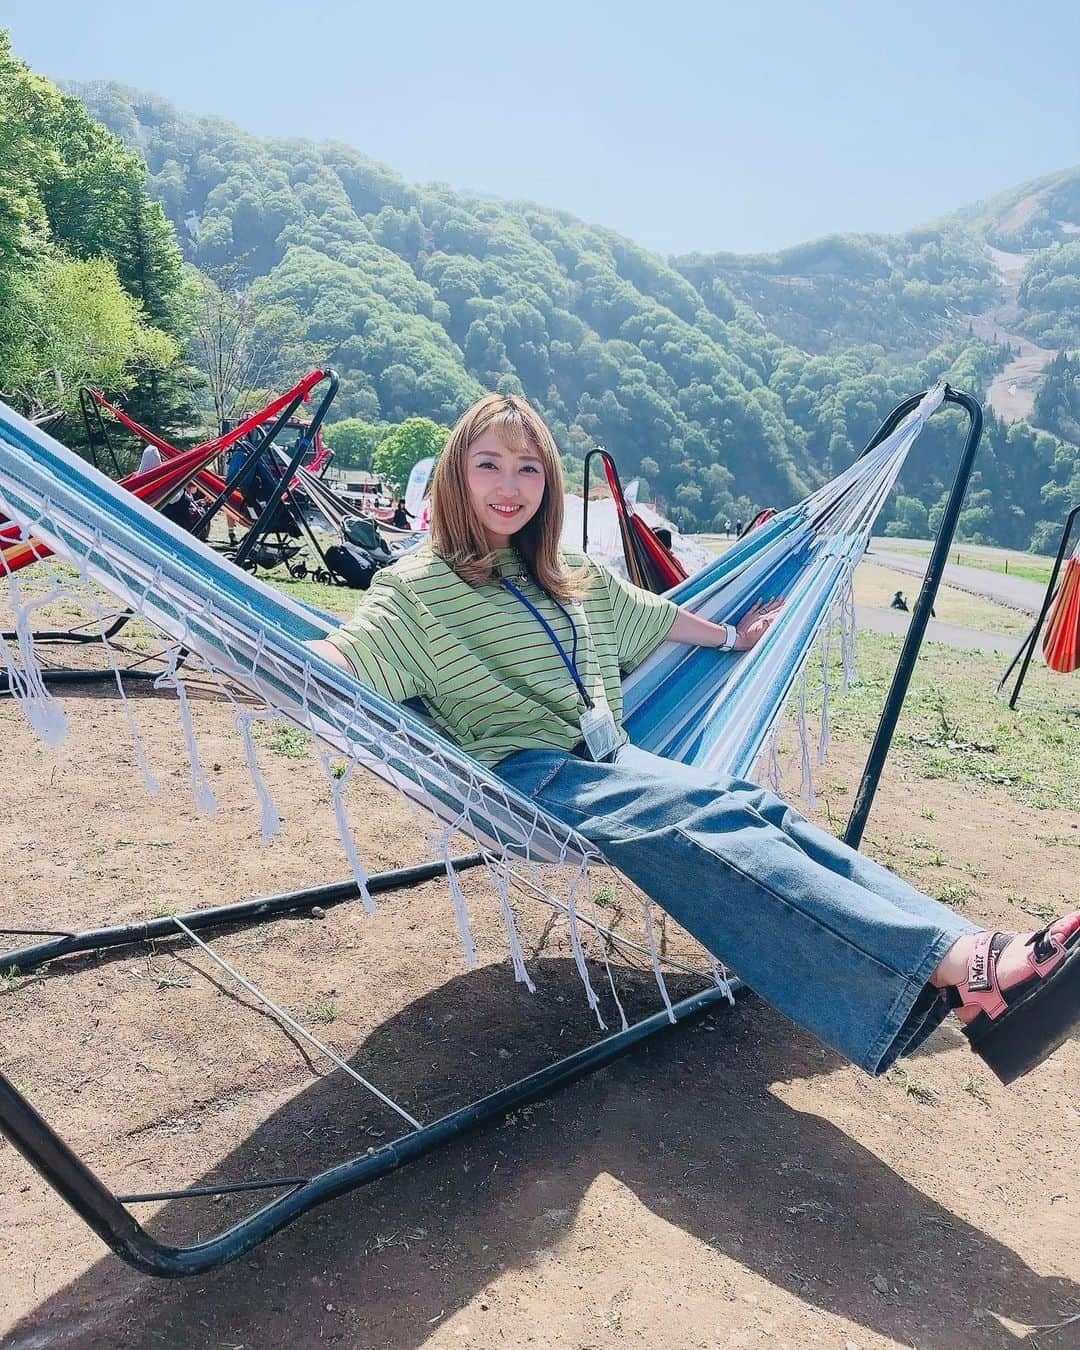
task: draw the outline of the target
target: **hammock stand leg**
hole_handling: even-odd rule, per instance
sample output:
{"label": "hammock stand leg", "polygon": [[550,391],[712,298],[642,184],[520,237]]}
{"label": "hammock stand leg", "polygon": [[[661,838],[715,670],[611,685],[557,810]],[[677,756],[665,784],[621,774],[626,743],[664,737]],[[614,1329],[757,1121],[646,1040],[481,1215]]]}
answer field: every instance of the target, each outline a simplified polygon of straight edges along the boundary
{"label": "hammock stand leg", "polygon": [[[203,1273],[236,1259],[309,1210],[371,1182],[609,1064],[642,1041],[673,1029],[667,1011],[662,1011],[391,1142],[310,1177],[223,1188],[229,1192],[272,1185],[287,1187],[286,1193],[218,1235],[191,1246],[179,1247],[157,1242],[131,1214],[122,1202],[61,1139],[1,1072],[0,1077],[0,1131],[118,1256],[143,1273],[170,1278]],[[702,1016],[727,999],[722,989],[709,988],[674,1005],[673,1012],[679,1024]],[[218,1188],[194,1188],[193,1192],[168,1192],[178,1198],[192,1194],[218,1193]]]}
{"label": "hammock stand leg", "polygon": [[[99,669],[65,668],[43,668],[41,674],[45,687],[103,683],[115,684],[117,673],[110,667]],[[37,633],[33,635],[35,641],[49,641],[85,643],[108,640],[135,616],[129,612],[119,616],[103,635],[74,633]],[[143,663],[154,658],[152,654],[129,666],[118,670],[121,681],[141,680],[155,681],[163,671],[155,667],[146,668]],[[0,671],[0,698],[12,694],[10,678],[6,672]],[[183,665],[189,653],[182,649],[176,664],[177,670]],[[9,640],[16,635],[4,633],[4,637]]]}
{"label": "hammock stand leg", "polygon": [[[980,404],[969,395],[946,386],[944,400],[961,406],[969,416],[969,431],[916,604],[860,782],[851,814],[842,837],[849,846],[858,848],[911,679],[949,552],[981,437],[983,418]],[[890,434],[905,416],[917,406],[923,396],[919,394],[904,401],[892,412],[863,454],[867,453]]]}
{"label": "hammock stand leg", "polygon": [[[103,634],[74,630],[36,632],[32,634],[33,643],[65,643],[81,645],[106,641],[117,634],[134,616],[130,611],[119,615]],[[46,687],[76,684],[115,683],[116,676],[111,667],[100,669],[89,669],[58,667],[53,668],[42,667],[41,675]],[[119,670],[122,680],[154,680],[162,673],[157,669],[143,669],[139,663]],[[0,698],[11,694],[10,678],[6,672],[0,672]],[[17,639],[15,632],[6,632],[1,635],[8,643]]]}
{"label": "hammock stand leg", "polygon": [[[108,1188],[50,1126],[4,1074],[0,1072],[0,1131],[118,1256],[142,1272],[165,1278],[204,1273],[239,1257],[311,1209],[369,1183],[611,1063],[644,1040],[671,1031],[674,1021],[663,1010],[379,1147],[309,1177],[270,1178],[124,1196]],[[159,1243],[125,1207],[130,1204],[272,1189],[285,1192],[243,1220],[206,1241],[185,1248]],[[176,936],[177,925],[171,917],[142,924],[65,936],[5,955],[0,961],[3,971],[26,971],[54,957],[104,949],[156,937]],[[262,921],[320,901],[325,905],[357,898],[358,890],[351,881],[183,915],[189,929]],[[691,1021],[728,1002],[727,990],[712,986],[673,1005],[675,1024]],[[443,863],[431,863],[372,876],[367,883],[372,892],[424,881],[446,870]],[[457,869],[483,862],[481,854],[454,861]],[[728,987],[737,992],[742,986],[733,978]]]}
{"label": "hammock stand leg", "polygon": [[[343,881],[184,913],[177,916],[192,931],[199,932],[222,927],[240,928],[254,926],[284,915],[310,909],[316,905],[324,909],[356,900],[360,894],[355,879]],[[94,952],[151,941],[176,938],[177,930],[173,915],[138,923],[100,928],[56,937],[52,940],[0,954],[0,971],[6,974],[27,974],[46,962],[65,956]],[[367,882],[369,893],[377,894],[417,885],[445,874],[445,862],[437,861],[371,875]],[[455,871],[465,870],[483,863],[483,855],[476,853],[452,859]]]}
{"label": "hammock stand leg", "polygon": [[84,386],[79,389],[79,403],[90,456],[95,468],[102,469],[98,456],[99,447],[108,452],[115,478],[119,479],[122,475],[118,458],[102,416],[100,408],[87,388]]}
{"label": "hammock stand leg", "polygon": [[1057,581],[1063,560],[1069,544],[1074,523],[1080,513],[1080,503],[1070,511],[1066,519],[1059,545],[1038,618],[1011,662],[1002,676],[998,686],[998,693],[1002,691],[1016,666],[1023,661],[1009,700],[1009,709],[1014,710],[1032,658],[1036,648],[1039,635],[1056,595]]}

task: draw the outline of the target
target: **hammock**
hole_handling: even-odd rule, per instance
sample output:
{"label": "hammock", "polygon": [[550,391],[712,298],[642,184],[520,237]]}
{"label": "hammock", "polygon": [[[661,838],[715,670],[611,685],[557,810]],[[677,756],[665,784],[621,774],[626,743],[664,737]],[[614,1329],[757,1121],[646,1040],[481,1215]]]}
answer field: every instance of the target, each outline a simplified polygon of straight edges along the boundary
{"label": "hammock", "polygon": [[1070,673],[1080,668],[1080,542],[1066,563],[1061,581],[1047,618],[1043,639],[1043,652],[1048,668],[1060,673]]}
{"label": "hammock", "polygon": [[[485,847],[547,861],[586,860],[595,853],[585,841],[514,794],[409,711],[385,702],[302,645],[328,629],[316,614],[238,570],[146,507],[22,418],[0,405],[0,438],[6,450],[0,472],[0,502],[7,514],[96,583],[219,672],[261,698],[270,709],[312,732],[353,766],[361,763],[428,808],[443,821],[442,852],[448,857],[451,831],[461,828]],[[669,757],[748,775],[832,607],[846,593],[872,525],[920,428],[944,398],[940,388],[928,394],[897,430],[815,495],[773,518],[696,576],[682,583],[671,595],[694,611],[735,621],[761,596],[785,595],[787,604],[768,637],[749,653],[729,654],[665,644],[627,681],[625,722],[634,742]],[[27,614],[11,576],[19,654],[5,644],[0,654],[9,668],[11,686],[39,733],[54,741],[63,734],[63,714],[43,685],[30,647]],[[197,795],[208,789],[189,738]]]}
{"label": "hammock", "polygon": [[[275,417],[294,400],[307,399],[311,391],[326,375],[321,370],[313,370],[303,377],[296,385],[251,414],[230,431],[201,444],[194,449],[210,451],[207,461],[222,453],[237,441]],[[140,439],[158,449],[166,460],[173,460],[185,453],[137,422],[122,410],[105,399],[99,391],[87,387],[86,392],[97,405],[105,409]],[[249,527],[252,523],[245,510],[242,494],[234,490],[224,502],[225,510],[237,523]],[[204,469],[197,476],[197,482],[215,498],[223,492],[226,484],[222,476]],[[331,452],[322,448],[316,457],[320,467],[327,461]]]}
{"label": "hammock", "polygon": [[592,458],[599,456],[616,511],[628,577],[636,586],[658,593],[664,592],[686,578],[686,570],[672,552],[658,537],[655,532],[635,511],[633,505],[625,496],[614,461],[607,451],[599,449],[588,452],[583,469],[583,489],[584,511],[583,519],[584,547],[587,551],[588,537],[589,472]]}
{"label": "hammock", "polygon": [[[332,532],[342,534],[346,519],[355,517],[359,514],[357,508],[349,503],[330,487],[326,482],[302,466],[297,469],[293,483],[306,493],[313,506]],[[279,464],[284,457],[283,452],[277,451]]]}
{"label": "hammock", "polygon": [[[271,712],[311,731],[345,761],[344,770],[322,754],[338,829],[365,909],[385,879],[367,877],[344,815],[342,787],[358,763],[432,811],[440,824],[431,841],[446,873],[468,965],[474,958],[465,902],[450,853],[451,836],[461,830],[480,844],[494,880],[515,978],[532,990],[508,894],[515,859],[573,865],[563,900],[545,897],[564,914],[573,961],[599,1025],[604,1025],[583,949],[583,933],[612,934],[581,910],[587,866],[602,860],[588,841],[519,796],[405,708],[390,705],[302,644],[326,632],[331,621],[233,567],[0,403],[0,508],[67,564],[47,573],[48,599],[75,593],[92,606],[102,588],[177,643],[158,685],[176,692],[195,801],[212,811],[213,794],[200,762],[179,659],[180,652],[197,655],[227,698],[233,683],[255,697],[261,707],[237,706],[238,720],[266,834],[276,827],[276,812],[258,772],[251,724]],[[702,573],[680,584],[672,596],[704,615],[735,619],[763,595],[788,597],[779,620],[751,653],[726,654],[663,646],[627,681],[625,707],[634,740],[695,763],[711,764],[745,776],[759,755],[830,614],[839,615],[844,658],[851,655],[851,574],[908,449],[944,395],[937,389],[851,469],[799,505],[773,518]],[[454,1136],[604,1064],[669,1021],[706,1010],[735,986],[713,962],[707,990],[672,1006],[664,984],[646,900],[642,952],[648,956],[666,1009],[629,1027],[614,982],[605,941],[597,945],[623,1031],[424,1127],[327,1050],[336,1063],[403,1116],[413,1131],[315,1177],[251,1182],[209,1189],[290,1188],[230,1230],[189,1248],[155,1242],[0,1073],[0,1128],[120,1254],[151,1274],[193,1274],[236,1257],[313,1205],[386,1173]],[[33,649],[30,616],[42,599],[23,574],[8,576],[17,637],[0,645],[12,689],[37,734],[55,744],[64,734],[65,713],[43,684]],[[249,983],[244,984],[295,1032],[320,1045]],[[191,927],[175,916],[161,923],[199,943]],[[139,762],[152,785],[129,709]]]}
{"label": "hammock", "polygon": [[[218,451],[214,448],[197,447],[185,452],[177,452],[176,457],[143,471],[126,475],[118,484],[152,507],[159,508],[180,490],[199,477]],[[12,574],[29,564],[49,557],[52,550],[39,540],[29,536],[18,522],[10,522],[0,528],[0,540],[3,544],[1,570]]]}

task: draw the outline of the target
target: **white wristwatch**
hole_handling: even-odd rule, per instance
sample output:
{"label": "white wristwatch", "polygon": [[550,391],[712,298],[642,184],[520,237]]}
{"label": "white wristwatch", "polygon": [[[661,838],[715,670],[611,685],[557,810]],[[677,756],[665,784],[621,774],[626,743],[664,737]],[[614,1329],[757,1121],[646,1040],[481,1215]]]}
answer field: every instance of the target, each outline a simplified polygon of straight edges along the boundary
{"label": "white wristwatch", "polygon": [[719,625],[725,629],[725,638],[723,643],[719,649],[723,651],[731,651],[735,649],[737,638],[737,630],[733,625],[727,624]]}

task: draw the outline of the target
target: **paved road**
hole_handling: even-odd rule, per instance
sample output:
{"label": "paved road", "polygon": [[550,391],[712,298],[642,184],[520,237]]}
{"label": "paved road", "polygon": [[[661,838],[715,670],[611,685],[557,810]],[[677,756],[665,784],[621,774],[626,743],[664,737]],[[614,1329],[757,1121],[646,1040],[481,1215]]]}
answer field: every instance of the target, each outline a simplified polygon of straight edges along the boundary
{"label": "paved road", "polygon": [[[993,572],[983,569],[947,563],[944,570],[943,583],[969,593],[995,601],[1010,608],[1035,617],[1041,608],[1046,589],[1044,584],[1002,573]],[[895,553],[873,547],[866,555],[869,561],[906,574],[922,577],[925,573],[927,560],[907,554]]]}
{"label": "paved road", "polygon": [[[931,619],[927,627],[925,641],[939,643],[963,650],[970,650],[999,654],[1003,659],[1002,669],[1018,650],[1022,641],[1021,636],[1001,634],[968,628]],[[856,605],[857,624],[860,629],[895,635],[906,634],[911,614],[863,605]]]}

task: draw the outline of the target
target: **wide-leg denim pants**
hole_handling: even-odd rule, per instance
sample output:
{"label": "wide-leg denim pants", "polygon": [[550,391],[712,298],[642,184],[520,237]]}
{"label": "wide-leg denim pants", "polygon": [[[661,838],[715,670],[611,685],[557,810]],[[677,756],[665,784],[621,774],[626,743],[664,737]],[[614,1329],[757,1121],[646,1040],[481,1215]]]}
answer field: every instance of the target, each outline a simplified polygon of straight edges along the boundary
{"label": "wide-leg denim pants", "polygon": [[977,927],[811,823],[772,792],[748,782],[682,765],[625,745],[610,763],[596,763],[564,751],[528,750],[509,756],[495,772],[522,794],[593,842],[610,862],[777,1009],[870,1073],[882,1073],[897,1057],[914,1049],[946,1016],[946,1004],[927,980],[955,939]]}

